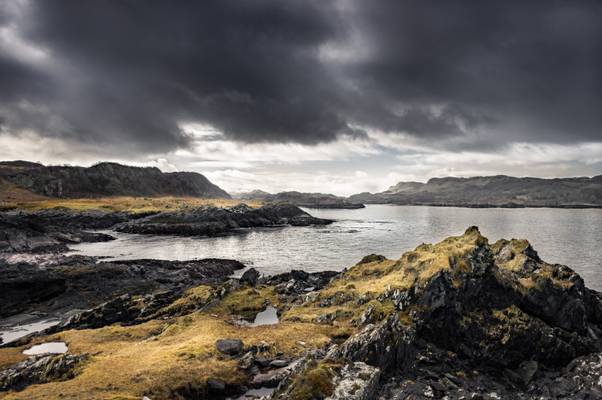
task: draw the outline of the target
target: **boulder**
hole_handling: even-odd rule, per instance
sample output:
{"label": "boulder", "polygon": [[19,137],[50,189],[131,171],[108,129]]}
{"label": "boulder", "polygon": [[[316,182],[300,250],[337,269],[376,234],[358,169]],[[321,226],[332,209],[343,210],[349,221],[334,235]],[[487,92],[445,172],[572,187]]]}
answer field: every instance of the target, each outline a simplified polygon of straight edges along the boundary
{"label": "boulder", "polygon": [[256,286],[257,283],[260,276],[260,274],[255,268],[251,268],[244,272],[240,279],[240,282],[251,286]]}
{"label": "boulder", "polygon": [[234,356],[240,354],[243,350],[244,346],[242,341],[238,339],[221,339],[216,342],[216,348],[219,352],[230,356]]}

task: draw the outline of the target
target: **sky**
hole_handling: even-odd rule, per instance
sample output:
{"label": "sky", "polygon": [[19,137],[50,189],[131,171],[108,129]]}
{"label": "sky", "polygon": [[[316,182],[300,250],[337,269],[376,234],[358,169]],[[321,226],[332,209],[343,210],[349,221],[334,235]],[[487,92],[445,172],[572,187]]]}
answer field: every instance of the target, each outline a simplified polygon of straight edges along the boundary
{"label": "sky", "polygon": [[602,5],[601,1],[509,0],[505,1],[353,0],[208,0],[204,1],[114,0],[0,0],[0,160],[23,159],[51,164],[90,165],[100,161],[114,161],[134,165],[158,167],[165,171],[197,171],[231,193],[259,189],[272,192],[295,190],[347,195],[364,191],[379,192],[400,181],[425,181],[432,177],[506,174],[517,176],[560,177],[602,175]]}

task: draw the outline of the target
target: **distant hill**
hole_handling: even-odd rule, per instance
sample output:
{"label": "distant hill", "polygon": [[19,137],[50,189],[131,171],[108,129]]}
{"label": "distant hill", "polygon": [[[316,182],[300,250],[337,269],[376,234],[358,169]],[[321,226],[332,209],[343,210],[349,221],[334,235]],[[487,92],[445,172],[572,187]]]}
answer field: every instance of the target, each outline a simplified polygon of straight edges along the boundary
{"label": "distant hill", "polygon": [[602,176],[589,177],[547,179],[535,178],[521,178],[500,175],[494,176],[463,178],[450,177],[430,179],[427,183],[413,182],[401,182],[380,193],[362,193],[350,196],[348,200],[353,202],[395,204],[433,205],[450,206],[493,207],[602,207]]}
{"label": "distant hill", "polygon": [[164,173],[154,167],[135,167],[106,162],[98,164],[88,168],[72,166],[45,166],[41,164],[24,161],[5,161],[0,163],[0,179],[5,182],[4,186],[15,188],[42,196],[58,198],[89,198],[107,196],[182,196],[220,198],[230,198],[229,194],[211,182],[201,174],[192,172],[182,172]]}
{"label": "distant hill", "polygon": [[235,197],[239,199],[248,200],[259,200],[270,203],[274,203],[287,202],[301,207],[318,208],[349,209],[355,209],[365,207],[362,203],[353,202],[349,201],[343,197],[336,196],[331,194],[317,193],[306,193],[294,191],[282,192],[275,194],[271,194],[267,192],[259,190],[255,190],[247,193],[238,193]]}
{"label": "distant hill", "polygon": [[267,197],[273,195],[269,193],[261,190],[252,190],[254,191],[246,192],[241,192],[233,193],[231,194],[234,199],[245,200],[263,200]]}

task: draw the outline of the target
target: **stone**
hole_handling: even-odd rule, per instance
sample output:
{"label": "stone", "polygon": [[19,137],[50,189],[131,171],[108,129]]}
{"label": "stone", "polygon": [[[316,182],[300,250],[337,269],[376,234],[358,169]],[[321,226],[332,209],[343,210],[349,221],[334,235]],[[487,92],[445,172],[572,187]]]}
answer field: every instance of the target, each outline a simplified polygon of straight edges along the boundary
{"label": "stone", "polygon": [[530,360],[528,361],[523,361],[515,372],[520,378],[522,384],[526,386],[533,378],[538,371],[539,365],[537,361]]}
{"label": "stone", "polygon": [[381,255],[373,254],[369,254],[371,255],[364,256],[360,261],[358,264],[364,264],[376,262],[381,262],[386,260],[386,257],[385,257]]}
{"label": "stone", "polygon": [[242,341],[238,339],[221,339],[216,341],[216,349],[221,353],[228,355],[233,356],[237,355],[242,352],[244,347]]}
{"label": "stone", "polygon": [[226,387],[226,384],[222,381],[218,379],[210,378],[207,381],[207,387],[210,393],[215,394],[221,393],[225,391]]}
{"label": "stone", "polygon": [[243,274],[240,279],[240,282],[251,286],[256,286],[259,278],[260,274],[255,268],[251,268],[246,271]]}
{"label": "stone", "polygon": [[50,355],[39,357],[31,357],[25,360],[0,371],[0,391],[17,390],[21,390],[29,385],[36,384],[40,384],[57,380],[64,380],[74,378],[77,366],[89,356],[85,354],[80,355],[64,354],[59,355]]}
{"label": "stone", "polygon": [[276,359],[272,361],[271,361],[269,365],[273,368],[282,368],[288,366],[290,363],[290,361],[283,359]]}
{"label": "stone", "polygon": [[337,376],[333,380],[334,389],[332,395],[328,396],[325,400],[369,400],[374,399],[379,383],[381,373],[379,369],[366,364],[362,362],[355,362],[344,366]]}

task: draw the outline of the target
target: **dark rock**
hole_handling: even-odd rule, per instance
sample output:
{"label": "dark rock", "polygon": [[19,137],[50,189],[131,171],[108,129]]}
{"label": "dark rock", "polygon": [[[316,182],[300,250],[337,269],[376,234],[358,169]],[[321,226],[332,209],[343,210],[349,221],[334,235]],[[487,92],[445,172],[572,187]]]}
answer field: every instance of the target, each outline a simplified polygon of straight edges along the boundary
{"label": "dark rock", "polygon": [[217,236],[227,234],[239,228],[265,227],[289,224],[299,226],[329,224],[333,221],[313,217],[296,206],[288,204],[267,205],[257,209],[252,208],[243,204],[229,208],[203,207],[192,210],[172,212],[164,212],[134,221],[127,222],[117,226],[116,230],[123,232],[143,234],[162,234],[192,236]]}
{"label": "dark rock", "polygon": [[523,361],[519,366],[517,370],[515,371],[520,378],[522,384],[526,386],[533,378],[538,371],[539,365],[536,361],[528,360],[530,361]]}
{"label": "dark rock", "polygon": [[357,264],[365,264],[375,262],[381,262],[383,261],[387,258],[381,255],[374,254],[370,254],[362,258],[362,260]]}
{"label": "dark rock", "polygon": [[80,355],[63,354],[59,355],[51,355],[40,357],[33,357],[0,371],[0,391],[15,390],[21,390],[28,385],[45,383],[53,381],[72,379],[75,375],[75,370],[76,366],[86,359],[88,355]]}
{"label": "dark rock", "polygon": [[210,377],[207,381],[207,387],[210,394],[220,394],[224,392],[226,388],[226,384],[222,381],[217,379],[211,378]]}
{"label": "dark rock", "polygon": [[243,351],[244,346],[242,341],[237,339],[223,339],[216,341],[216,349],[221,353],[232,356],[237,355]]}
{"label": "dark rock", "polygon": [[138,217],[137,215],[119,212],[87,211],[78,212],[62,208],[53,209],[31,212],[16,211],[6,212],[0,212],[0,253],[17,252],[41,253],[46,252],[55,253],[67,251],[67,244],[87,242],[96,242],[114,240],[112,236],[106,234],[86,231],[86,229],[105,229],[122,222]]}
{"label": "dark rock", "polygon": [[255,268],[251,268],[244,272],[240,279],[241,283],[247,284],[251,286],[255,286],[257,283],[260,276],[260,274]]}
{"label": "dark rock", "polygon": [[143,322],[146,318],[151,316],[161,308],[169,304],[177,298],[180,291],[165,291],[154,294],[135,296],[129,294],[121,295],[90,310],[84,311],[73,316],[63,323],[47,330],[46,333],[69,329],[94,329],[120,322],[127,325]]}
{"label": "dark rock", "polygon": [[[234,260],[209,259],[186,261],[138,260],[99,262],[94,258],[78,256],[62,257],[54,263],[42,266],[25,263],[4,265],[0,279],[0,318],[31,310],[51,312],[59,312],[76,308],[85,309],[92,308],[123,294],[140,295],[147,293],[172,292],[176,294],[190,287],[202,284],[216,285],[225,282],[231,274],[246,266]],[[82,314],[81,321],[83,325],[90,324],[97,327],[99,323],[111,321],[118,322],[124,321],[133,316],[131,312],[138,312],[124,298],[111,301],[102,308]],[[147,305],[152,303],[153,298],[149,298]]]}
{"label": "dark rock", "polygon": [[289,360],[281,359],[275,359],[269,363],[269,366],[273,368],[282,368],[287,366],[291,363],[290,362]]}
{"label": "dark rock", "polygon": [[304,271],[293,270],[289,272],[271,276],[260,279],[261,284],[274,285],[277,287],[277,292],[282,294],[297,295],[305,293],[306,289],[319,290],[328,284],[332,278],[340,274],[339,272],[329,271],[325,271],[313,273],[308,273]]}
{"label": "dark rock", "polygon": [[261,357],[256,357],[255,359],[255,363],[259,366],[263,368],[269,367],[272,360],[271,358]]}
{"label": "dark rock", "polygon": [[391,370],[403,370],[411,367],[416,353],[415,332],[400,323],[396,314],[377,325],[369,324],[358,333],[352,336],[341,345],[333,348],[329,351],[326,358],[331,360],[342,359],[365,362],[384,371]]}

